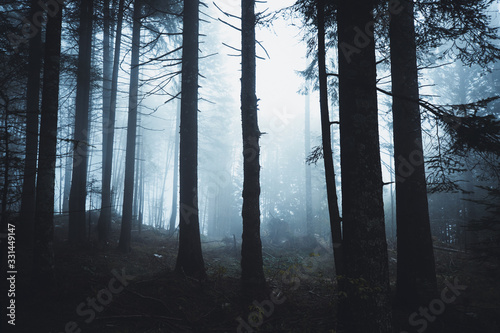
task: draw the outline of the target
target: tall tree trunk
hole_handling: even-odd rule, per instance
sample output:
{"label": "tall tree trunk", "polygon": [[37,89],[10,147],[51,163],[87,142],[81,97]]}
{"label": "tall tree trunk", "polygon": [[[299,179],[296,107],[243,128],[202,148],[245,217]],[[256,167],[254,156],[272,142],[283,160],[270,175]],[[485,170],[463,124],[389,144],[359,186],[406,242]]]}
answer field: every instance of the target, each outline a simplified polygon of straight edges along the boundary
{"label": "tall tree trunk", "polygon": [[[111,87],[107,86],[105,88],[110,88],[110,94],[108,102],[109,106],[103,105],[103,165],[101,207],[98,223],[98,237],[100,242],[105,243],[108,241],[111,227],[112,199],[111,201],[111,180],[113,159],[114,131],[116,112],[116,105],[118,82],[118,76],[120,57],[120,52],[122,31],[124,4],[124,0],[120,0],[118,10],[118,16],[116,38],[114,50],[114,56],[112,73],[111,78]],[[107,102],[103,98],[103,103]],[[109,65],[105,68],[109,69]],[[107,95],[106,91],[103,92]]]}
{"label": "tall tree trunk", "polygon": [[339,321],[345,332],[356,333],[377,332],[384,333],[391,332],[391,311],[387,247],[385,234],[383,200],[382,192],[383,188],[380,157],[377,104],[375,46],[373,35],[369,30],[374,21],[373,12],[373,0],[355,1],[342,0],[338,4],[339,87],[340,133],[341,152],[343,239],[345,274],[339,281],[339,287],[346,295],[339,306]]}
{"label": "tall tree trunk", "polygon": [[[313,235],[312,220],[312,195],[311,172],[311,168],[309,164],[305,162],[305,186],[306,220],[306,231],[307,235]],[[311,149],[310,142],[310,93],[308,89],[305,96],[305,121],[304,136],[304,140],[305,158],[309,155]]]}
{"label": "tall tree trunk", "polygon": [[34,260],[33,282],[35,287],[46,289],[54,285],[55,281],[54,268],[53,234],[54,228],[53,222],[54,208],[55,169],[56,163],[57,131],[59,86],[60,58],[61,38],[62,6],[53,17],[49,16],[46,29],[46,36],[44,62],[44,68],[41,111],[40,139],[36,193],[35,225]]}
{"label": "tall tree trunk", "polygon": [[[64,214],[69,212],[69,201],[71,185],[72,165],[72,161],[73,163],[71,152],[72,154],[71,143],[67,142],[66,147],[65,168],[64,185],[63,209]],[[67,136],[70,137],[72,136],[71,133]]]}
{"label": "tall tree trunk", "polygon": [[[114,165],[112,173],[112,184],[111,192],[112,206],[117,214],[121,214],[121,208],[120,204],[121,200],[121,197],[123,193],[122,189],[123,185],[123,181],[124,163],[122,163],[123,158],[125,154],[123,149],[119,149],[116,153],[116,158],[114,158]],[[119,147],[123,146],[124,137],[126,133],[123,133],[126,131],[120,131],[117,141]]]}
{"label": "tall tree trunk", "polygon": [[136,201],[138,206],[137,211],[137,220],[139,236],[141,233],[143,221],[143,216],[144,190],[144,152],[143,141],[139,145],[140,151],[139,156],[140,160],[138,161],[138,165],[139,171],[137,175],[137,183],[136,187],[138,188]]}
{"label": "tall tree trunk", "polygon": [[255,288],[264,289],[266,285],[263,269],[262,246],[260,236],[260,170],[259,157],[260,153],[259,140],[261,134],[258,125],[256,87],[256,71],[255,28],[256,21],[255,10],[255,0],[242,0],[242,66],[241,89],[241,103],[244,170],[243,189],[242,195],[243,199],[242,213],[243,225],[241,258],[242,278],[243,287],[248,291]]}
{"label": "tall tree trunk", "polygon": [[9,120],[9,108],[10,103],[8,97],[5,97],[3,93],[1,93],[2,97],[5,101],[5,114],[3,115],[4,129],[5,149],[5,153],[3,157],[4,162],[4,166],[3,183],[1,205],[0,220],[3,224],[7,225],[7,221],[9,221],[7,204],[9,200],[10,180],[10,165],[11,161],[10,152],[10,143]]}
{"label": "tall tree trunk", "polygon": [[415,39],[413,5],[412,1],[406,0],[400,0],[402,12],[397,15],[393,15],[390,24],[391,72],[392,76],[394,149],[396,177],[396,210],[397,232],[397,296],[399,301],[410,306],[416,306],[427,303],[436,296],[437,291],[434,256],[430,227],[421,130],[420,112],[418,103],[419,95]]}
{"label": "tall tree trunk", "polygon": [[[141,168],[140,179],[139,198],[138,219],[138,229],[139,235],[141,234],[143,222],[143,216],[144,196],[144,165],[143,161],[141,161],[141,165],[140,170]],[[142,155],[143,157],[143,153],[142,151]]]}
{"label": "tall tree trunk", "polygon": [[89,129],[89,123],[88,118],[90,102],[90,81],[92,45],[93,1],[94,0],[81,0],[80,12],[79,45],[76,102],[74,140],[73,165],[72,180],[69,203],[69,241],[76,245],[80,245],[86,242],[86,207],[87,187],[88,151]]}
{"label": "tall tree trunk", "polygon": [[141,155],[143,150],[143,146],[141,138],[142,136],[141,122],[140,111],[138,115],[137,124],[138,130],[137,137],[138,137],[136,145],[137,152],[136,154],[138,157],[135,162],[135,178],[134,182],[135,186],[134,185],[133,205],[132,215],[136,221],[137,220],[139,208],[139,192],[140,188],[142,159]]}
{"label": "tall tree trunk", "polygon": [[125,175],[123,201],[123,206],[121,230],[118,249],[125,253],[130,251],[132,217],[135,161],[137,122],[138,95],[139,81],[139,51],[140,47],[141,13],[142,0],[135,0],[134,4],[132,42],[130,83],[129,96],[129,108],[128,113],[127,136],[125,163]]}
{"label": "tall tree trunk", "polygon": [[[19,242],[26,255],[30,256],[33,248],[34,234],[34,223],[36,184],[36,168],[37,162],[38,140],[39,111],[40,107],[40,80],[42,61],[42,50],[41,31],[39,30],[29,41],[29,52],[26,113],[26,151],[23,178],[23,183],[21,200],[20,219],[21,223],[20,230],[20,238]],[[29,17],[34,17],[35,14],[41,10],[37,0],[31,0],[31,5]],[[23,258],[22,255],[20,259],[21,264],[31,265],[31,261],[29,257]],[[26,260],[23,264],[24,258]]]}
{"label": "tall tree trunk", "polygon": [[165,165],[165,169],[161,183],[160,197],[159,201],[158,210],[158,217],[162,228],[163,228],[165,227],[164,216],[164,214],[165,191],[166,187],[168,172],[169,169],[171,156],[172,146],[167,144],[166,157],[164,167]]}
{"label": "tall tree trunk", "polygon": [[178,182],[179,160],[179,140],[180,132],[179,134],[180,122],[180,106],[177,112],[175,130],[175,138],[174,157],[174,161],[173,168],[174,166],[173,175],[173,190],[171,210],[171,214],[169,224],[169,233],[173,233],[175,230],[176,219],[177,213],[177,204],[178,198],[177,194],[179,190],[178,187]]}
{"label": "tall tree trunk", "polygon": [[317,16],[318,20],[318,57],[319,79],[321,122],[322,139],[323,155],[328,203],[332,240],[334,251],[334,256],[336,275],[343,275],[343,256],[341,220],[339,209],[335,180],[335,173],[333,161],[333,155],[331,145],[331,127],[328,104],[328,91],[326,67],[325,34],[325,0],[318,0]]}
{"label": "tall tree trunk", "polygon": [[180,214],[179,231],[179,248],[175,271],[183,272],[187,275],[204,278],[206,275],[202,253],[199,227],[197,158],[198,154],[198,125],[197,121],[198,105],[198,62],[199,32],[199,0],[184,0],[183,30],[183,42],[181,96],[180,148],[180,171],[179,175],[180,191],[180,203],[179,210]]}

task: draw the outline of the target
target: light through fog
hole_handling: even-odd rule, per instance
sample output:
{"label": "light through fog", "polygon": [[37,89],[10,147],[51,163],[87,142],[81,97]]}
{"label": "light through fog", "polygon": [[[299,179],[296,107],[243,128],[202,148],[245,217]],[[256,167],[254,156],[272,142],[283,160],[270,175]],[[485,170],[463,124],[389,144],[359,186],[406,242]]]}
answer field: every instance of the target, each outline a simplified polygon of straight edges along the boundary
{"label": "light through fog", "polygon": [[[261,138],[261,211],[263,223],[272,218],[303,220],[303,191],[296,188],[303,187],[305,173],[304,122],[305,97],[298,92],[304,88],[304,80],[298,72],[304,70],[307,64],[305,43],[301,40],[300,21],[292,21],[279,17],[273,23],[271,27],[257,27],[256,38],[262,44],[256,46],[257,55],[264,59],[257,59],[257,88],[259,127],[263,134]],[[200,33],[208,35],[200,37],[200,72],[199,133],[199,200],[201,231],[207,235],[207,220],[212,220],[214,216],[209,207],[215,205],[211,200],[220,201],[227,191],[241,204],[242,165],[241,160],[241,117],[239,101],[240,93],[241,59],[231,47],[239,49],[241,44],[241,34],[216,18],[237,26],[240,21],[227,17],[211,3],[208,8],[201,8],[201,17],[211,22],[201,22]],[[147,166],[145,205],[152,207],[159,204],[164,206],[161,218],[166,219],[170,214],[173,187],[173,145],[174,141],[176,101],[162,105],[168,97],[152,95],[144,99],[142,120],[144,149],[144,162]],[[320,133],[318,94],[313,91],[310,99],[311,117],[311,147],[318,145]],[[293,1],[286,0],[257,5],[257,12],[268,8],[267,13],[292,5]],[[217,5],[225,12],[239,16],[241,8],[238,1],[218,1]],[[227,223],[236,225],[240,224],[239,207],[235,207]],[[151,209],[145,211],[144,222],[153,224],[157,216],[150,216]],[[321,163],[317,164],[316,180],[321,183]],[[142,71],[150,76],[158,75],[158,68]],[[119,126],[125,127],[127,114],[124,110]],[[323,202],[326,197],[325,193],[318,193],[316,201]],[[164,189],[156,184],[162,183],[165,169],[167,173]],[[217,128],[223,117],[225,126]],[[169,92],[172,96],[177,90],[170,88]],[[153,87],[145,85],[144,92]],[[215,53],[214,57],[202,58]],[[158,110],[150,115],[152,109]],[[282,205],[272,204],[279,201]],[[121,163],[118,156],[116,163]]]}
{"label": "light through fog", "polygon": [[[283,219],[295,226],[294,231],[302,234],[305,217],[304,205],[305,169],[306,150],[304,145],[305,97],[299,91],[304,89],[305,80],[298,72],[304,70],[310,60],[306,58],[306,47],[301,29],[302,22],[296,18],[288,19],[278,16],[270,26],[257,26],[256,39],[261,43],[256,45],[257,58],[257,88],[259,127],[263,134],[261,138],[261,217],[264,225],[272,218]],[[241,203],[242,169],[241,159],[240,66],[240,58],[237,51],[241,46],[241,34],[220,20],[238,27],[241,21],[227,16],[210,3],[207,8],[202,7],[200,17],[209,21],[200,23],[201,42],[200,49],[199,136],[199,202],[201,229],[204,234],[208,234],[207,223],[221,213],[210,212],[211,207],[225,200]],[[173,187],[173,157],[176,127],[175,119],[178,106],[176,101],[164,102],[179,91],[177,85],[169,85],[161,94],[146,95],[142,101],[142,112],[139,142],[143,143],[143,157],[138,157],[145,165],[145,207],[144,223],[155,225],[159,219],[166,220],[170,215]],[[311,166],[313,181],[317,189],[314,193],[313,204],[317,219],[327,228],[326,196],[322,160]],[[310,116],[310,150],[321,144],[320,131],[319,97],[317,91],[312,91],[309,98]],[[123,92],[119,97],[116,142],[121,147],[125,146],[127,94]],[[294,4],[291,0],[274,1],[257,4],[257,12],[271,13]],[[232,207],[232,213],[218,219],[228,219],[220,229],[235,225],[235,229],[229,233],[239,233],[240,217],[239,207]],[[239,16],[241,10],[239,1],[225,0],[216,3],[222,11]],[[336,124],[332,129],[333,153],[336,160],[337,178],[340,174],[338,128]],[[384,181],[391,182],[389,171],[392,162],[388,150],[382,150]],[[141,72],[147,77],[152,77],[171,68],[145,66]],[[390,143],[390,133],[386,130],[383,111],[381,115],[381,142]],[[336,101],[329,99],[331,120],[338,119],[338,110]],[[145,82],[142,93],[154,90],[157,82]],[[119,164],[124,162],[124,155],[119,152],[113,163]],[[381,111],[387,108],[384,99],[378,101]],[[336,58],[336,50],[331,49],[328,54],[331,60]],[[174,43],[166,46],[164,52],[175,47]],[[123,74],[123,85],[127,84],[127,75]],[[336,185],[340,191],[340,178]],[[96,177],[100,177],[96,166]],[[124,54],[127,61],[130,54]]]}

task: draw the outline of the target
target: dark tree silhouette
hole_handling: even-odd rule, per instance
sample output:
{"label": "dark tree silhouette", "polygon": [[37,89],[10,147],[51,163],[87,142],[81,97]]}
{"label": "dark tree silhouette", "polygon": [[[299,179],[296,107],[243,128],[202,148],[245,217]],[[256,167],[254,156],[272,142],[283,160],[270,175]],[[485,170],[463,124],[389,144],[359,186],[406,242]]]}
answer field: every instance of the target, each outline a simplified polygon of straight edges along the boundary
{"label": "dark tree silhouette", "polygon": [[333,160],[333,155],[331,145],[331,125],[328,107],[328,91],[326,65],[325,36],[325,0],[317,0],[317,7],[318,41],[318,58],[319,82],[322,143],[325,174],[329,213],[335,264],[336,274],[343,275],[342,240],[341,219],[339,211],[338,200],[335,182],[335,174]]}
{"label": "dark tree silhouette", "polygon": [[88,155],[90,93],[92,41],[93,9],[93,0],[81,0],[80,9],[79,46],[77,77],[77,83],[74,138],[73,166],[72,179],[69,202],[69,240],[76,245],[82,245],[86,240],[86,208]]}
{"label": "dark tree silhouette", "polygon": [[400,13],[391,17],[390,28],[391,73],[392,77],[394,150],[396,181],[397,256],[398,260],[397,271],[397,295],[400,302],[413,306],[427,302],[436,296],[437,288],[434,257],[429,218],[421,128],[417,66],[417,52],[415,40],[413,1],[401,0]]}
{"label": "dark tree silhouette", "polygon": [[180,214],[179,229],[179,248],[175,271],[182,272],[187,275],[202,278],[206,276],[200,238],[198,202],[198,124],[197,120],[198,106],[198,74],[199,20],[199,0],[184,0],[183,27],[182,79],[181,84],[181,110],[180,131],[179,198],[180,202],[179,209]]}
{"label": "dark tree silhouette", "polygon": [[109,81],[109,63],[112,61],[109,58],[110,48],[109,44],[110,32],[110,21],[109,6],[109,0],[106,0],[104,12],[104,53],[103,72],[104,76],[103,95],[103,155],[101,209],[98,222],[98,227],[99,241],[104,243],[108,241],[111,224],[111,214],[112,210],[111,203],[111,181],[113,153],[114,131],[116,112],[116,105],[118,82],[118,75],[121,43],[124,5],[124,0],[120,0],[118,10],[116,37],[114,52],[113,66],[111,76],[111,81]]}
{"label": "dark tree silhouette", "polygon": [[[38,133],[40,102],[40,82],[42,62],[42,42],[41,37],[42,33],[39,29],[29,41],[29,52],[28,73],[26,115],[26,145],[22,193],[20,215],[21,227],[20,225],[21,234],[20,243],[24,253],[29,255],[33,248],[34,227],[36,188],[36,175],[38,144]],[[33,17],[33,15],[41,9],[36,0],[32,0],[30,6],[30,13],[29,17]],[[30,265],[30,259],[26,257],[26,261],[21,261],[23,264]]]}
{"label": "dark tree silhouette", "polygon": [[134,182],[137,123],[138,93],[139,85],[139,51],[140,47],[141,15],[142,0],[135,0],[133,16],[132,49],[131,56],[131,73],[130,78],[129,101],[127,132],[126,154],[125,159],[125,176],[123,202],[122,219],[120,238],[118,247],[121,252],[129,252],[130,248],[133,204]]}
{"label": "dark tree silhouette", "polygon": [[53,17],[49,16],[46,29],[46,34],[43,75],[43,83],[41,113],[40,136],[37,183],[36,188],[35,231],[33,283],[35,287],[44,289],[49,288],[55,284],[54,265],[53,236],[54,228],[54,194],[56,163],[57,130],[59,91],[60,57],[61,41],[62,5]]}
{"label": "dark tree silhouette", "polygon": [[243,226],[241,258],[242,280],[244,288],[248,290],[255,288],[264,289],[266,284],[263,269],[262,246],[260,236],[260,204],[259,200],[260,192],[260,170],[259,157],[260,153],[259,140],[261,134],[258,127],[256,87],[256,71],[255,28],[256,20],[254,0],[242,0],[242,26],[241,30],[242,36],[242,66],[241,89],[241,103],[244,169],[243,190],[242,196],[243,200],[242,212]]}
{"label": "dark tree silhouette", "polygon": [[[41,33],[39,29],[29,40],[29,51],[28,74],[27,90],[26,119],[26,156],[24,168],[21,211],[23,223],[30,223],[33,218],[35,202],[36,168],[36,164],[38,144],[38,127],[40,103],[40,81],[42,62],[42,48]],[[41,9],[36,0],[31,0],[30,18]]]}
{"label": "dark tree silhouette", "polygon": [[373,11],[374,2],[370,0],[358,1],[349,1],[345,0],[338,3],[339,94],[342,190],[343,242],[345,269],[345,276],[339,280],[339,288],[346,294],[339,306],[339,321],[345,330],[352,333],[379,332],[391,332],[391,307],[389,289],[388,257],[385,233],[382,191],[382,180],[379,143],[376,79],[375,43],[369,27],[374,22]]}

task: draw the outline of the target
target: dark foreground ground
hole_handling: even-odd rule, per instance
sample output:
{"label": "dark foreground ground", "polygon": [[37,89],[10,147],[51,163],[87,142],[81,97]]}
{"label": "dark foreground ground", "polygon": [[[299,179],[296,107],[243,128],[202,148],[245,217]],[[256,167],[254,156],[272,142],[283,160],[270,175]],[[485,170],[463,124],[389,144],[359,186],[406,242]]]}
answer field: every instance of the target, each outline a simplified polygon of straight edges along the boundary
{"label": "dark foreground ground", "polygon": [[[63,226],[56,228],[56,265],[58,290],[40,290],[25,297],[19,296],[15,332],[117,332],[180,332],[335,332],[336,316],[336,283],[333,270],[333,258],[328,245],[314,239],[298,239],[278,244],[264,244],[264,264],[269,286],[269,295],[261,295],[249,300],[241,295],[239,280],[239,255],[231,238],[220,241],[204,241],[203,248],[208,280],[199,281],[173,272],[177,251],[177,237],[152,229],[145,229],[140,233],[133,231],[133,251],[126,255],[116,252],[116,242],[103,249],[93,245],[85,250],[74,249],[65,240],[66,231]],[[430,312],[414,316],[414,326],[408,324],[408,314],[395,309],[394,314],[395,332],[500,333],[500,278],[497,265],[479,260],[469,253],[441,249],[436,251],[437,270],[440,290],[445,288],[445,281],[467,287],[441,312],[439,301],[434,304],[437,316]],[[395,253],[390,251],[391,279],[394,287]],[[118,230],[114,230],[114,239],[118,239]],[[428,303],[421,308],[429,308]]]}

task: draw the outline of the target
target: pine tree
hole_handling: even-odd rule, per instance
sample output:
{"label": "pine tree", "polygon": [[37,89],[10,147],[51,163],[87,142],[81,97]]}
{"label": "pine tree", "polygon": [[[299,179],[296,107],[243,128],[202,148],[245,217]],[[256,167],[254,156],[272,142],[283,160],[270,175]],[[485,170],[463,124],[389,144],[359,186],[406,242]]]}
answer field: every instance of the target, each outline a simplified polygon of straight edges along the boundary
{"label": "pine tree", "polygon": [[134,4],[132,42],[131,63],[131,68],[129,96],[129,108],[128,113],[127,136],[126,152],[125,163],[125,176],[123,202],[122,219],[120,238],[118,249],[125,253],[130,251],[132,219],[134,180],[136,142],[137,124],[138,95],[139,83],[139,51],[140,47],[141,15],[142,0],[135,0]]}
{"label": "pine tree", "polygon": [[89,130],[90,94],[90,83],[92,44],[93,6],[93,0],[81,0],[80,13],[79,44],[76,102],[74,140],[73,165],[72,179],[69,202],[69,240],[76,245],[82,245],[86,240],[86,208],[87,186],[88,152]]}
{"label": "pine tree", "polygon": [[199,0],[184,0],[183,27],[183,42],[181,92],[180,146],[179,167],[179,211],[180,215],[179,228],[179,248],[176,266],[176,271],[199,278],[205,278],[206,274],[202,255],[199,224],[198,197],[198,124],[197,120],[198,108],[198,76],[199,20]]}
{"label": "pine tree", "polygon": [[344,297],[339,307],[339,321],[346,332],[356,333],[375,332],[386,333],[391,331],[391,311],[387,247],[385,233],[382,191],[383,186],[380,159],[376,79],[375,43],[369,25],[374,22],[373,11],[374,1],[368,0],[354,2],[343,0],[338,3],[339,87],[340,133],[341,155],[343,236],[345,275],[339,279],[339,289]]}
{"label": "pine tree", "polygon": [[35,230],[33,283],[36,287],[46,289],[55,285],[53,238],[54,226],[54,196],[57,136],[58,105],[59,99],[60,54],[61,44],[62,6],[53,17],[49,16],[47,23],[43,73],[43,83],[42,96],[38,172],[36,190]]}
{"label": "pine tree", "polygon": [[110,52],[109,41],[110,36],[109,28],[110,22],[109,7],[107,10],[105,5],[105,18],[104,34],[105,43],[103,52],[105,58],[103,64],[105,67],[103,71],[105,75],[104,79],[103,94],[103,156],[101,208],[98,223],[98,227],[99,241],[103,243],[108,241],[111,224],[111,215],[112,211],[111,202],[111,181],[113,154],[114,133],[116,110],[116,104],[118,85],[118,74],[120,57],[124,4],[124,0],[120,0],[118,10],[118,15],[116,37],[114,52],[113,66],[111,76],[111,82],[109,82],[109,62],[111,62],[108,53]]}
{"label": "pine tree", "polygon": [[243,287],[247,290],[255,288],[264,289],[266,283],[263,269],[262,246],[260,236],[260,169],[259,158],[260,152],[259,139],[261,134],[258,128],[256,86],[256,71],[255,28],[256,20],[254,0],[242,0],[242,26],[241,30],[242,36],[242,66],[241,89],[241,104],[244,168],[243,191],[242,195],[243,199],[242,213],[243,225],[241,259],[242,277]]}
{"label": "pine tree", "polygon": [[399,13],[391,17],[390,28],[391,73],[392,80],[394,149],[396,179],[397,256],[398,260],[397,271],[397,293],[399,301],[412,306],[424,304],[433,298],[437,292],[434,256],[430,227],[421,129],[417,64],[417,53],[415,37],[413,3],[407,0],[401,0]]}

